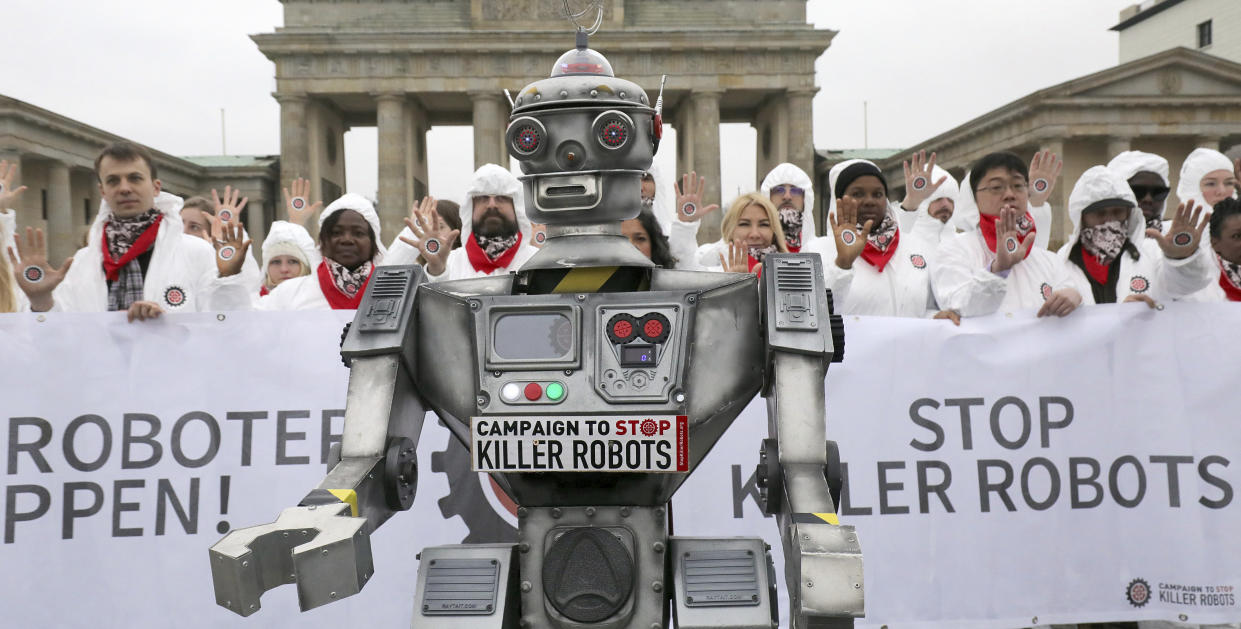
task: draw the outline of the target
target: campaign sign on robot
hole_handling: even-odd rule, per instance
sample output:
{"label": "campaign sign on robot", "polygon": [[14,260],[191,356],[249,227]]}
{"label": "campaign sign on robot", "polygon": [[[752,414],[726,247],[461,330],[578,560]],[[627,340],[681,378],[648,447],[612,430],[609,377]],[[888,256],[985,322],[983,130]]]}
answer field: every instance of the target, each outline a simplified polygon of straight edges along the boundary
{"label": "campaign sign on robot", "polygon": [[471,424],[471,454],[473,470],[482,472],[689,472],[688,416],[647,416],[643,416],[473,417]]}

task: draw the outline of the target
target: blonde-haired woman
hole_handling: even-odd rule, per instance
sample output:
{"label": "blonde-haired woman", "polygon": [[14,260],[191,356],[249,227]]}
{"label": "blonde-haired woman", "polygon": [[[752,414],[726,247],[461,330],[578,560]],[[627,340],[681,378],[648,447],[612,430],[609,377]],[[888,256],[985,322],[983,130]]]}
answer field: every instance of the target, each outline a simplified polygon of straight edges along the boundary
{"label": "blonde-haired woman", "polygon": [[777,210],[767,197],[757,192],[752,192],[740,196],[731,203],[722,220],[722,240],[728,244],[728,253],[719,255],[722,270],[729,272],[754,272],[768,253],[788,252]]}
{"label": "blonde-haired woman", "polygon": [[0,313],[10,313],[28,310],[28,303],[24,293],[18,285],[14,274],[20,267],[17,256],[16,235],[16,212],[8,206],[27,188],[23,186],[14,188],[12,184],[18,167],[17,163],[10,163],[6,160],[0,160],[0,250]]}

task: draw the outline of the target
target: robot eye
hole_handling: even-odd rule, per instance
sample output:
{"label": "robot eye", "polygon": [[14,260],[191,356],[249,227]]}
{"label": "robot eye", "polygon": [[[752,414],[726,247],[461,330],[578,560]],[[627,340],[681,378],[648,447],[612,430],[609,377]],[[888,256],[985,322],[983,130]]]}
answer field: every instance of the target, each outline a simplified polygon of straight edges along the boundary
{"label": "robot eye", "polygon": [[519,159],[526,159],[534,157],[541,152],[546,143],[546,131],[542,123],[532,117],[522,117],[511,123],[506,134],[508,143],[515,157]]}
{"label": "robot eye", "polygon": [[626,146],[634,131],[634,125],[630,117],[619,111],[606,111],[597,117],[592,126],[594,134],[602,147],[609,150],[616,150]]}

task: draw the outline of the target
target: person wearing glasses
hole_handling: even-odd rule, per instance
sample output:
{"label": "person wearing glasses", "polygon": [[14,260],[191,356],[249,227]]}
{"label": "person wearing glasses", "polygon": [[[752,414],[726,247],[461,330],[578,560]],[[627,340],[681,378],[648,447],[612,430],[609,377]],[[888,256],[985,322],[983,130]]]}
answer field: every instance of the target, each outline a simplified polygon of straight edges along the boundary
{"label": "person wearing glasses", "polygon": [[971,184],[962,187],[961,198],[976,202],[978,213],[977,229],[957,234],[945,240],[938,249],[931,275],[934,294],[939,308],[954,311],[961,317],[983,316],[1003,310],[1037,309],[1037,316],[1068,316],[1082,303],[1083,297],[1074,287],[1065,265],[1054,253],[1035,246],[1037,227],[1029,211],[1030,195],[1029,171],[1022,159],[1009,151],[985,155],[974,163],[967,179]]}
{"label": "person wearing glasses", "polygon": [[1115,156],[1106,166],[1127,182],[1141,210],[1146,227],[1163,231],[1163,218],[1166,211],[1166,201],[1170,192],[1168,160],[1158,155],[1139,151],[1124,151]]}
{"label": "person wearing glasses", "polygon": [[1140,301],[1155,309],[1162,300],[1186,297],[1208,286],[1210,271],[1208,254],[1198,246],[1209,219],[1191,200],[1179,206],[1166,234],[1148,225],[1146,213],[1139,205],[1130,183],[1109,167],[1095,166],[1087,170],[1076,183],[1070,195],[1068,209],[1075,230],[1059,253],[1077,290],[1088,304]]}

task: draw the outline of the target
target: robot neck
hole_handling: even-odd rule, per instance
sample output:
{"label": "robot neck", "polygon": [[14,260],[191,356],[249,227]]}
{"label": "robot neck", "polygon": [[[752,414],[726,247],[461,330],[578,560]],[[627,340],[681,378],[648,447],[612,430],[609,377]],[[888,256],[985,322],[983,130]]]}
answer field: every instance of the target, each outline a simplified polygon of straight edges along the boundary
{"label": "robot neck", "polygon": [[543,248],[522,267],[522,271],[600,267],[630,267],[649,268],[655,265],[636,249],[622,233],[620,222],[577,225],[546,225],[547,240]]}

